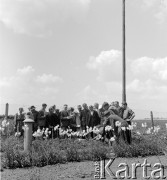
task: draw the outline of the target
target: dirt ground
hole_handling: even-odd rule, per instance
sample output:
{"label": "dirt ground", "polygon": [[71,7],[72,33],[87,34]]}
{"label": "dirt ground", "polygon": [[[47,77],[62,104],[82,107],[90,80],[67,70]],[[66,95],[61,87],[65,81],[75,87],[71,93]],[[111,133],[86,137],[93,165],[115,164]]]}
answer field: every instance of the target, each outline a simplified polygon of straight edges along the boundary
{"label": "dirt ground", "polygon": [[[95,179],[94,174],[95,176],[95,162],[88,161],[86,162],[77,162],[64,164],[60,164],[38,168],[37,167],[29,168],[13,169],[15,170],[8,169],[4,169],[4,170],[1,174],[1,179],[4,180],[79,180],[83,179],[87,180],[91,180]],[[157,157],[159,156],[152,156],[154,157],[140,158],[133,158],[129,159],[123,158],[116,158],[112,165],[110,167],[111,171],[114,173],[119,170],[124,169],[125,166],[121,167],[117,166],[121,163],[127,163],[129,167],[130,176],[132,176],[132,163],[139,163],[143,164],[145,159],[147,159],[147,162],[151,164],[151,168],[148,168],[147,173],[148,177],[150,175],[152,171],[158,169],[158,168],[152,166],[156,163],[160,163],[165,166],[164,170],[164,174],[167,178],[167,157],[165,156]],[[141,166],[137,170],[137,179],[140,180],[144,179],[143,176],[143,170]],[[105,176],[107,180],[114,179],[106,172],[105,171],[106,176]],[[160,176],[160,173],[155,174]],[[120,174],[124,176],[125,173]]]}

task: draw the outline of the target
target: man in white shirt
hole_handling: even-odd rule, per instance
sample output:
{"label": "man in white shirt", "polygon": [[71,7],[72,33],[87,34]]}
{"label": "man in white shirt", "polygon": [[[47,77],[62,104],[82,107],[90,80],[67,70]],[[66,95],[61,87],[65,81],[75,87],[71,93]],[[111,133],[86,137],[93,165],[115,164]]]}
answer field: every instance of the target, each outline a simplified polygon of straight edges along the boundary
{"label": "man in white shirt", "polygon": [[127,123],[128,121],[130,125],[132,120],[135,116],[135,114],[127,105],[127,103],[122,103],[123,111],[123,119],[127,121]]}

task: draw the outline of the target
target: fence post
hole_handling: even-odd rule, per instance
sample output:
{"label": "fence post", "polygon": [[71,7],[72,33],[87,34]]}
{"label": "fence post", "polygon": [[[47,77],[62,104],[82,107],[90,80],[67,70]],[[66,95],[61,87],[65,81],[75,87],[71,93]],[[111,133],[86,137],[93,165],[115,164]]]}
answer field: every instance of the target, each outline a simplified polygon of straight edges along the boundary
{"label": "fence post", "polygon": [[8,117],[9,104],[7,103],[6,102],[5,115],[6,120]]}
{"label": "fence post", "polygon": [[34,120],[28,118],[24,120],[24,151],[29,151],[31,147],[32,143],[32,126],[34,122]]}
{"label": "fence post", "polygon": [[153,112],[151,110],[150,114],[151,116],[151,120],[153,131],[154,129],[154,123],[153,116]]}

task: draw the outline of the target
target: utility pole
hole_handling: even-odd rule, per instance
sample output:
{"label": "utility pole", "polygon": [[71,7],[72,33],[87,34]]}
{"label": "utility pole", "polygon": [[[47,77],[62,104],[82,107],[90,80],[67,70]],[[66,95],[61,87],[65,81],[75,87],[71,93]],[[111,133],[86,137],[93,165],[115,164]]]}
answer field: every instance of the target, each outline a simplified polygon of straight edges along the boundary
{"label": "utility pole", "polygon": [[5,117],[7,120],[8,117],[9,105],[10,104],[6,103],[5,112]]}
{"label": "utility pole", "polygon": [[126,101],[126,56],[125,41],[125,0],[122,0],[122,103],[125,103]]}

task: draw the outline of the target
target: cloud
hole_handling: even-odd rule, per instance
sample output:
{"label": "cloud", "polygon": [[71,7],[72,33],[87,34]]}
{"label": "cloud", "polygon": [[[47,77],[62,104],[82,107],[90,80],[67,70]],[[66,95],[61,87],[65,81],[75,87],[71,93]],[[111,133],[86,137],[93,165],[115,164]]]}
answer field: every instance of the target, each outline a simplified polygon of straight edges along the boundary
{"label": "cloud", "polygon": [[31,66],[30,66],[28,66],[21,69],[19,69],[18,68],[17,73],[22,74],[28,74],[35,71],[34,70]]}
{"label": "cloud", "polygon": [[43,84],[48,83],[62,82],[62,78],[58,77],[60,76],[55,76],[51,74],[44,74],[40,76],[37,76],[36,81],[41,83],[45,83]]}
{"label": "cloud", "polygon": [[0,78],[1,94],[1,98],[3,98],[5,102],[16,103],[14,102],[21,103],[31,103],[35,100],[39,102],[39,101],[47,99],[55,98],[57,94],[59,91],[60,86],[59,82],[62,82],[62,78],[56,75],[50,74],[35,75],[35,69],[30,66],[26,66],[28,67],[19,68],[13,76]]}
{"label": "cloud", "polygon": [[108,51],[102,51],[97,57],[93,57],[93,56],[89,58],[89,60],[86,65],[89,69],[96,70],[98,71],[98,75],[97,79],[101,81],[101,80],[110,81],[112,80],[113,81],[121,80],[121,67],[122,69],[121,62],[121,52],[117,50],[112,50]]}
{"label": "cloud", "polygon": [[76,96],[79,102],[80,101],[81,103],[85,102],[89,104],[94,104],[95,102],[99,102],[97,103],[101,104],[105,101],[109,102],[110,103],[117,100],[120,101],[121,99],[121,84],[118,82],[100,82],[96,87],[92,85],[88,85],[79,92],[78,92]]}
{"label": "cloud", "polygon": [[167,82],[167,57],[163,58],[155,58],[143,57],[132,61],[131,64],[131,70],[135,77],[139,78],[141,80],[151,79],[157,82],[157,83],[166,84]]}
{"label": "cloud", "polygon": [[0,21],[2,22],[8,27],[14,30],[15,32],[20,33],[25,33],[30,35],[34,35],[40,37],[42,37],[53,33],[54,28],[55,24],[59,24],[63,23],[67,20],[72,20],[76,22],[79,22],[84,18],[88,11],[91,0],[0,0]]}
{"label": "cloud", "polygon": [[[127,57],[126,60],[126,73],[128,77],[127,78],[128,81],[134,80],[134,78],[137,79],[144,81],[148,79],[152,79],[158,83],[167,83],[167,57],[161,58],[157,58],[143,57],[135,59],[131,59]],[[96,57],[90,57],[88,63],[87,61],[86,65],[88,69],[97,71],[98,75],[96,80],[99,80],[107,82],[121,82],[122,70],[122,55],[120,51],[116,50],[111,50],[107,51],[103,51]]]}
{"label": "cloud", "polygon": [[146,8],[151,9],[152,9],[154,13],[154,17],[157,18],[160,23],[162,23],[166,21],[167,15],[167,0],[143,0],[143,2]]}
{"label": "cloud", "polygon": [[144,5],[146,5],[148,7],[152,7],[157,3],[159,2],[156,0],[143,0]]}
{"label": "cloud", "polygon": [[10,83],[9,83],[7,78],[2,78],[0,81],[0,87],[9,87],[10,85]]}
{"label": "cloud", "polygon": [[131,94],[133,94],[135,99],[140,98],[144,101],[156,100],[157,101],[161,100],[161,104],[163,104],[164,99],[167,95],[167,57],[163,58],[156,58],[142,57],[131,62],[131,70],[133,78],[127,85],[127,91]]}
{"label": "cloud", "polygon": [[96,98],[94,97],[98,97],[99,94],[94,90],[92,89],[90,85],[88,85],[78,93],[76,95],[77,99],[78,97],[82,103],[84,102],[88,103],[92,103],[92,101]]}
{"label": "cloud", "polygon": [[[126,67],[126,76],[127,74],[126,82],[127,96],[128,102],[134,103],[137,102],[140,104],[147,101],[151,108],[154,103],[152,102],[157,101],[164,105],[164,98],[167,97],[167,57],[161,58],[142,57],[134,59],[127,58]],[[105,94],[107,99],[112,101],[117,99],[121,101],[122,93],[122,78],[121,80],[122,73],[122,69],[121,52],[116,50],[112,50],[108,51],[103,51],[96,57],[90,57],[86,65],[90,70],[97,71],[97,82],[103,87],[99,90],[101,88],[95,88],[99,95],[100,94]],[[91,90],[94,90],[93,86]],[[96,97],[99,98],[98,94]],[[161,107],[163,109],[162,104]]]}

